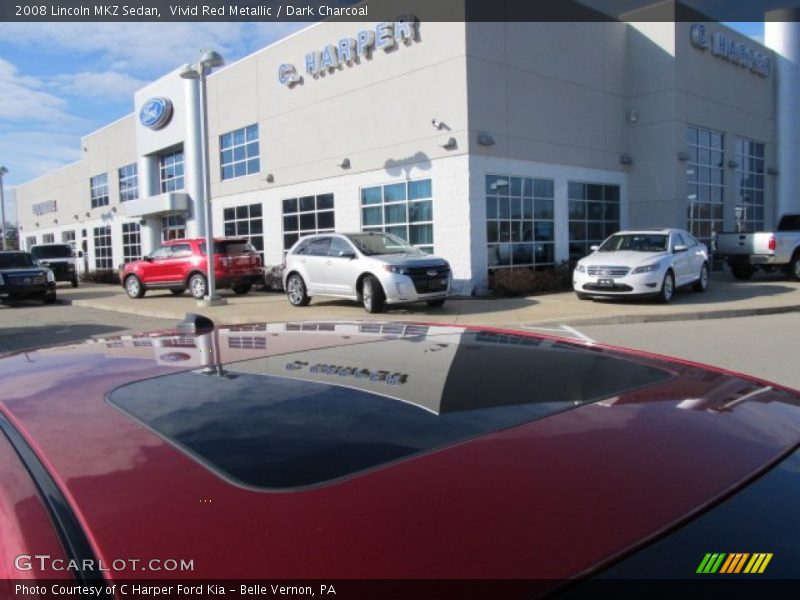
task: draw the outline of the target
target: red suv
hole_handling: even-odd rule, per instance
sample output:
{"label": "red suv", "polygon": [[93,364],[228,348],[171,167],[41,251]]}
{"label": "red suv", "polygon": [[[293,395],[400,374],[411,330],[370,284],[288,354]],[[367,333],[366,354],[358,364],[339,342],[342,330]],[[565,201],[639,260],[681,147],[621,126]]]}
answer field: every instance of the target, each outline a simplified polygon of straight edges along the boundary
{"label": "red suv", "polygon": [[[142,298],[148,289],[168,289],[175,295],[181,294],[188,288],[195,299],[202,299],[207,293],[207,274],[206,243],[204,239],[179,239],[165,242],[150,255],[141,260],[128,263],[123,266],[120,273],[120,280],[130,298]],[[244,294],[250,291],[252,284],[264,281],[260,257],[247,239],[215,239],[215,279],[217,288],[230,288],[237,294]]]}

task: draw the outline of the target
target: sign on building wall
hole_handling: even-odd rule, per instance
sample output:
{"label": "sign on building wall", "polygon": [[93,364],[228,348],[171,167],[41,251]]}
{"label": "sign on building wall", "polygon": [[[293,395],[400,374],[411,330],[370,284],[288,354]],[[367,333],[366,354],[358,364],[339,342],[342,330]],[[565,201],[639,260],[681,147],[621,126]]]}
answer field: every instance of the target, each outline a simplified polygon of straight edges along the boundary
{"label": "sign on building wall", "polygon": [[[305,57],[305,74],[315,79],[327,72],[332,72],[341,67],[358,64],[360,60],[369,58],[376,49],[381,49],[387,52],[403,44],[408,45],[417,40],[417,19],[411,15],[399,19],[395,22],[380,22],[373,28],[358,31],[355,37],[343,37],[334,44],[327,44],[320,49],[309,52]],[[304,81],[294,64],[284,63],[278,67],[278,79],[281,85],[292,87]]]}
{"label": "sign on building wall", "polygon": [[736,40],[723,31],[710,32],[708,27],[704,24],[696,24],[691,26],[690,37],[693,46],[701,50],[710,50],[713,55],[743,67],[764,78],[769,75],[771,66],[769,57],[747,45]]}
{"label": "sign on building wall", "polygon": [[57,204],[56,200],[50,200],[38,203],[32,205],[32,211],[35,216],[41,216],[43,215],[57,212]]}
{"label": "sign on building wall", "polygon": [[172,103],[169,99],[161,97],[157,97],[149,99],[145,102],[140,111],[139,116],[140,121],[144,126],[154,130],[160,129],[166,126],[170,121],[173,111]]}

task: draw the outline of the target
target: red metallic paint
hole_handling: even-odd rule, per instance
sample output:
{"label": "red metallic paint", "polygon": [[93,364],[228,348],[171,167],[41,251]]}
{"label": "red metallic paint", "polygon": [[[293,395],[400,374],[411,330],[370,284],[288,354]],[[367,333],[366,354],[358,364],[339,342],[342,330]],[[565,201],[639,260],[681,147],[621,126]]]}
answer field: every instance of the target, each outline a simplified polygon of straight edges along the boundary
{"label": "red metallic paint", "polygon": [[[35,363],[16,355],[0,360],[0,376],[8,393],[0,404],[52,473],[85,528],[98,557],[108,564],[119,558],[166,558],[194,560],[194,572],[116,572],[108,579],[132,577],[275,578],[491,578],[562,579],[589,572],[697,513],[785,455],[800,442],[800,395],[774,387],[757,390],[762,382],[690,364],[627,352],[626,357],[672,370],[679,378],[562,413],[314,489],[295,492],[259,492],[233,486],[102,400],[106,392],[120,385],[182,368],[155,364],[152,347],[115,353],[98,342],[38,352]],[[355,343],[338,335],[286,335],[271,345],[269,354],[305,347]],[[222,359],[264,356],[267,351],[222,351]],[[592,351],[620,355],[622,351],[594,347]],[[698,406],[686,400],[705,399]]]}

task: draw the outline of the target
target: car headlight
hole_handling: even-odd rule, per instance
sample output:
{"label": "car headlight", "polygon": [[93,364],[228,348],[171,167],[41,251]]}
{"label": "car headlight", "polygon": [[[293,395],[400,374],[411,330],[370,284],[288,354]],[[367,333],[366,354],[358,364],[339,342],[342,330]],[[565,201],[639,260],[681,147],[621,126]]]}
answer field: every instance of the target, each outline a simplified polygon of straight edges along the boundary
{"label": "car headlight", "polygon": [[586,270],[585,266],[583,264],[579,263],[578,263],[575,268],[575,271],[580,273],[584,273]]}
{"label": "car headlight", "polygon": [[388,272],[396,274],[404,275],[408,273],[408,267],[403,267],[392,265],[383,265],[383,269]]}
{"label": "car headlight", "polygon": [[47,270],[46,274],[47,282],[50,283],[55,283],[55,276],[52,270]]}
{"label": "car headlight", "polygon": [[653,272],[658,270],[661,266],[660,262],[638,267],[632,270],[631,274],[637,274],[648,273]]}

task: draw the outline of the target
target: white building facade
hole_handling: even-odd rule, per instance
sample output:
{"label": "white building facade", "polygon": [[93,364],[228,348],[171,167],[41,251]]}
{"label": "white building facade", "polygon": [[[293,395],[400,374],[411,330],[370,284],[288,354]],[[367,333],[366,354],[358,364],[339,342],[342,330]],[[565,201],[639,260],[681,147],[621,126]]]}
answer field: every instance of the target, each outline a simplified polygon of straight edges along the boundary
{"label": "white building facade", "polygon": [[[774,53],[718,23],[450,23],[409,21],[377,24],[345,22],[316,24],[214,73],[208,79],[209,145],[214,234],[249,237],[268,266],[281,264],[284,251],[301,235],[315,232],[374,230],[390,231],[451,261],[456,293],[469,295],[486,291],[494,270],[512,268],[546,269],[581,256],[615,230],[626,227],[674,226],[689,228],[702,240],[723,229],[772,227],[776,220],[776,137]],[[17,188],[22,244],[70,241],[85,252],[85,269],[115,269],[154,250],[163,239],[204,236],[198,81],[182,79],[179,68],[135,93],[135,113],[82,138],[82,159]]]}

